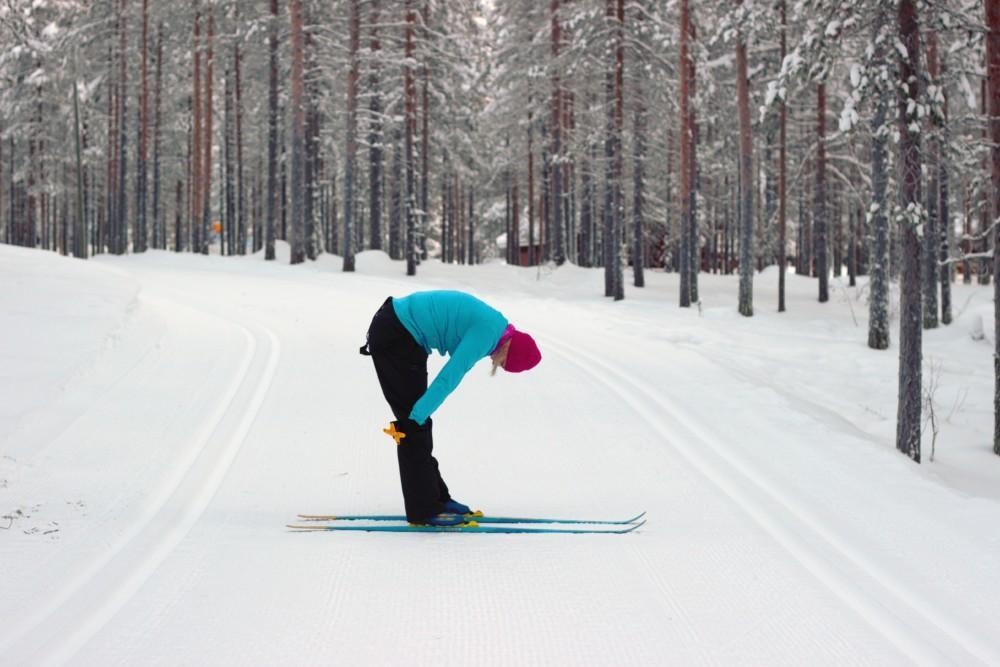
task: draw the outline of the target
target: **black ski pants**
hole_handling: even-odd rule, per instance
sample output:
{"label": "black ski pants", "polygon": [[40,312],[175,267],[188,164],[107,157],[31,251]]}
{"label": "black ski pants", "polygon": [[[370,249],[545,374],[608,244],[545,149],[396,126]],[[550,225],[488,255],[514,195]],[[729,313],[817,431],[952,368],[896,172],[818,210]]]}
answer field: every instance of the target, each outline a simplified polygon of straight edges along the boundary
{"label": "black ski pants", "polygon": [[408,418],[413,406],[428,388],[427,353],[416,341],[396,316],[390,296],[374,315],[367,334],[367,344],[361,348],[361,354],[371,355],[382,391],[396,419],[396,429],[406,434],[396,449],[407,521],[420,522],[442,511],[442,503],[450,499],[449,491],[439,472],[438,462],[433,456],[432,420],[428,418],[424,425],[419,425]]}

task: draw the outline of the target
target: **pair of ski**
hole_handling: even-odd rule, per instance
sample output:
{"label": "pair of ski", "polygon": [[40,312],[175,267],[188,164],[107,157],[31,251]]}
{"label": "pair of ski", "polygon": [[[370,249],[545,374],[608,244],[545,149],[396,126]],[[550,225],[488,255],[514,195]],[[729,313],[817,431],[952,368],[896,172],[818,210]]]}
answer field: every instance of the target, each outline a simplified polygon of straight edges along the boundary
{"label": "pair of ski", "polygon": [[[404,515],[319,515],[301,514],[297,516],[305,524],[292,524],[287,527],[297,532],[342,531],[389,532],[504,533],[510,534],[527,533],[570,534],[622,534],[632,532],[644,524],[645,511],[629,519],[614,520],[560,519],[556,518],[491,516],[476,512],[465,516],[466,522],[452,526],[437,526],[408,524]],[[365,522],[360,525],[351,522]]]}

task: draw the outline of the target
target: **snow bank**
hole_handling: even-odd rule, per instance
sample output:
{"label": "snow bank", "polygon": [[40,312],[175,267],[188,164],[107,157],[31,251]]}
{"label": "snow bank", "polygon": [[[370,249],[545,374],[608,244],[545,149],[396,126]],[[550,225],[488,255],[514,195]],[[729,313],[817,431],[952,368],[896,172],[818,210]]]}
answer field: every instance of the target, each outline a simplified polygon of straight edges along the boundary
{"label": "snow bank", "polygon": [[4,451],[13,433],[30,421],[39,417],[71,379],[93,365],[100,354],[114,345],[117,334],[125,324],[135,304],[139,288],[138,282],[128,274],[95,262],[85,262],[52,254],[0,244],[0,351],[0,451]]}

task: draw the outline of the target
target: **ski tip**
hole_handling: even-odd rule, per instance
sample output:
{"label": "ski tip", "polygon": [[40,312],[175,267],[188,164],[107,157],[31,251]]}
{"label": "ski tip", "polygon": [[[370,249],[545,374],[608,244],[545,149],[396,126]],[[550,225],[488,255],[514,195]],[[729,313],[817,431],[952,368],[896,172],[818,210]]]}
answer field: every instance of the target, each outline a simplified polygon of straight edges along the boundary
{"label": "ski tip", "polygon": [[635,523],[624,532],[632,532],[636,530],[642,526],[646,524],[646,520],[642,520]]}
{"label": "ski tip", "polygon": [[642,511],[641,513],[632,518],[627,521],[627,523],[634,523],[642,519],[646,516],[647,512],[646,511]]}

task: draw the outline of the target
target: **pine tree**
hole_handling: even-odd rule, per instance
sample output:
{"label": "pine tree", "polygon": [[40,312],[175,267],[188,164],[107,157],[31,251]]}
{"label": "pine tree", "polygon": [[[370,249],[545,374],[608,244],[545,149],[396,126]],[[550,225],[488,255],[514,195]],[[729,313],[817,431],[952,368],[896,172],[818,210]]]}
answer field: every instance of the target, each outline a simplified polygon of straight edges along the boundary
{"label": "pine tree", "polygon": [[[951,232],[953,227],[950,216],[949,191],[949,167],[948,148],[950,144],[950,136],[948,124],[948,95],[943,89],[941,95],[941,111],[942,153],[939,157],[938,172],[938,213],[941,224],[939,228],[940,236],[938,257],[942,267],[940,273],[941,307],[941,323],[947,325],[952,323],[951,286],[954,274],[953,265],[949,262],[950,256]],[[943,62],[941,68],[943,77],[947,68]]]}
{"label": "pine tree", "polygon": [[[940,147],[939,140],[940,124],[932,112],[928,123],[926,160],[927,164],[926,220],[922,232],[924,245],[923,250],[923,328],[928,329],[937,328],[939,321],[938,310],[939,306],[938,293],[940,280],[938,263],[940,250],[939,190],[940,160]],[[924,32],[926,39],[927,77],[931,95],[933,95],[939,83],[937,38],[933,25]]]}
{"label": "pine tree", "polygon": [[820,80],[816,85],[816,156],[813,224],[815,268],[818,279],[818,301],[823,304],[829,300],[829,270],[828,261],[829,249],[828,245],[829,225],[827,193],[826,140],[826,80]]}
{"label": "pine tree", "polygon": [[640,4],[637,8],[634,23],[637,33],[635,55],[636,64],[634,78],[633,167],[633,233],[632,246],[633,284],[637,287],[644,287],[645,239],[644,219],[645,211],[645,162],[647,158],[646,145],[646,116],[647,112],[644,85],[644,66],[645,55],[650,49],[646,35],[647,30],[644,25],[646,8]]}
{"label": "pine tree", "polygon": [[551,28],[552,85],[551,120],[552,143],[551,148],[551,208],[553,255],[553,260],[557,266],[563,264],[566,259],[564,232],[561,220],[563,199],[561,170],[562,146],[562,86],[559,73],[559,52],[561,39],[561,31],[559,11],[559,0],[550,0]]}
{"label": "pine tree", "polygon": [[268,160],[267,207],[265,222],[265,260],[274,260],[276,256],[275,251],[275,228],[277,215],[278,179],[278,126],[279,118],[278,89],[278,0],[270,0],[269,47]]}
{"label": "pine tree", "polygon": [[316,230],[316,207],[318,196],[317,178],[319,165],[320,117],[318,106],[318,81],[317,48],[311,16],[303,6],[304,92],[303,108],[304,118],[303,191],[303,241],[305,256],[311,260],[317,259],[319,253]]}
{"label": "pine tree", "polygon": [[152,215],[152,241],[154,249],[166,249],[167,245],[166,225],[161,206],[161,157],[163,121],[163,52],[164,26],[161,20],[157,27],[157,34],[154,83],[153,158],[153,190],[151,211]]}
{"label": "pine tree", "polygon": [[[786,308],[785,294],[787,261],[786,255],[787,245],[787,144],[787,109],[784,97],[779,101],[779,136],[778,217],[779,231],[777,257],[779,272],[778,297],[778,312],[785,312]],[[780,24],[780,57],[783,64],[787,53],[787,15],[786,0],[779,0]]]}
{"label": "pine tree", "polygon": [[147,213],[147,175],[149,119],[148,51],[149,15],[148,0],[142,0],[142,22],[140,42],[140,87],[137,168],[136,179],[136,210],[135,221],[136,227],[133,242],[133,252],[144,252],[148,243],[146,239],[148,222]]}
{"label": "pine tree", "polygon": [[[752,265],[753,247],[753,200],[752,147],[749,102],[749,89],[746,36],[741,34],[736,45],[736,70],[740,133],[740,148],[739,152],[740,172],[740,203],[739,207],[740,231],[740,275],[738,308],[741,315],[748,317],[753,316],[753,269]],[[742,5],[742,0],[736,0],[738,5]]]}
{"label": "pine tree", "polygon": [[416,13],[413,7],[413,0],[405,0],[405,39],[404,90],[405,109],[404,124],[404,149],[405,183],[404,195],[406,276],[416,275],[417,256],[416,201],[415,193],[414,138],[416,119],[416,95],[414,77],[414,30],[416,19]]}
{"label": "pine tree", "polygon": [[403,251],[402,202],[402,130],[398,123],[394,126],[392,137],[393,154],[390,179],[389,255],[393,259],[399,260],[404,258]]}
{"label": "pine tree", "polygon": [[[305,122],[303,21],[301,0],[289,0],[291,31],[292,74],[290,83],[291,93],[292,152],[291,175],[291,251],[290,262],[295,265],[305,260],[305,184],[304,179],[305,157]],[[357,56],[354,51],[351,56]]]}
{"label": "pine tree", "polygon": [[[245,186],[244,153],[242,87],[242,53],[240,47],[240,38],[238,34],[234,44],[234,74],[235,80],[234,101],[235,127],[234,131],[237,187],[235,212],[237,216],[236,224],[237,228],[237,254],[245,255],[248,237],[247,227],[248,221],[245,200]],[[237,22],[240,16],[237,12]]]}
{"label": "pine tree", "polygon": [[898,126],[900,135],[899,148],[901,209],[897,217],[901,228],[901,262],[899,396],[896,441],[897,448],[919,464],[921,457],[922,370],[921,366],[922,322],[921,295],[921,245],[916,228],[925,221],[921,198],[920,131],[916,108],[920,93],[919,63],[920,47],[916,0],[900,0],[897,9],[899,39],[903,47],[899,59]]}
{"label": "pine tree", "polygon": [[614,264],[613,269],[613,297],[615,301],[624,299],[624,283],[622,250],[624,243],[624,211],[625,207],[623,187],[624,173],[624,148],[623,144],[624,122],[624,55],[625,25],[624,0],[617,0],[616,12],[616,22],[614,28],[615,60],[615,74],[614,89],[615,93],[613,138],[614,144],[614,179],[613,183],[614,205],[613,243],[612,256]]}
{"label": "pine tree", "polygon": [[113,254],[126,254],[128,247],[128,229],[127,190],[126,186],[127,160],[127,55],[126,8],[127,0],[121,0],[119,8],[119,69],[117,114],[118,118],[117,173],[115,228],[114,244],[112,250]]}
{"label": "pine tree", "polygon": [[422,80],[423,78],[421,109],[421,168],[420,183],[421,193],[420,200],[421,232],[420,237],[421,259],[426,260],[428,256],[427,246],[429,211],[430,155],[430,126],[431,108],[430,85],[430,69],[428,53],[431,49],[430,0],[426,0],[421,8],[422,24],[422,32],[425,45],[422,67]]}
{"label": "pine tree", "polygon": [[[987,85],[989,101],[989,123],[991,175],[993,202],[993,211],[1000,211],[1000,4],[991,0],[984,0],[987,32],[986,41]],[[1000,225],[994,224],[993,236],[994,242],[993,264],[994,282],[994,310],[995,314],[994,335],[995,404],[994,453],[1000,456],[1000,336],[1000,266]]]}
{"label": "pine tree", "polygon": [[347,117],[344,186],[344,229],[343,252],[343,271],[350,272],[355,270],[355,216],[357,209],[355,199],[356,195],[357,113],[357,95],[359,71],[360,9],[358,0],[350,0],[349,31],[349,56],[350,60],[347,93]]}
{"label": "pine tree", "polygon": [[381,46],[378,33],[379,11],[379,0],[372,0],[370,17],[371,31],[370,39],[371,69],[368,81],[368,92],[370,96],[369,111],[369,132],[368,136],[369,154],[369,217],[370,233],[369,248],[376,250],[382,249],[382,203],[383,181],[383,119],[380,65],[379,61]]}
{"label": "pine tree", "polygon": [[190,226],[190,233],[188,237],[191,245],[190,250],[195,253],[201,244],[200,237],[200,226],[197,222],[200,218],[203,187],[204,181],[202,177],[203,164],[201,159],[202,151],[201,146],[203,141],[202,122],[203,108],[202,104],[201,67],[201,41],[200,37],[201,19],[199,0],[194,0],[195,9],[194,24],[193,62],[192,127],[191,169]]}
{"label": "pine tree", "polygon": [[692,261],[697,240],[693,235],[692,219],[693,215],[692,204],[694,188],[693,180],[694,122],[692,103],[694,77],[692,57],[690,53],[690,44],[692,31],[688,0],[680,0],[679,5],[680,16],[679,29],[679,124],[680,212],[680,255],[679,259],[680,281],[680,293],[679,302],[681,307],[691,307],[693,291],[693,274],[697,270]]}
{"label": "pine tree", "polygon": [[203,152],[201,173],[202,187],[200,206],[198,213],[200,246],[196,251],[206,255],[209,253],[210,237],[212,182],[213,105],[214,59],[214,14],[210,6],[207,12],[206,45],[203,102],[203,134],[201,146]]}
{"label": "pine tree", "polygon": [[[871,121],[871,170],[872,196],[868,215],[873,237],[869,260],[870,280],[868,346],[873,349],[884,350],[890,346],[889,302],[889,207],[887,195],[888,177],[888,156],[887,145],[889,133],[889,100],[891,93],[891,75],[889,71],[888,54],[891,39],[889,10],[885,3],[877,2],[875,15],[871,25],[871,38],[870,57],[868,62],[870,93],[866,95],[873,100],[874,108]],[[855,96],[859,97],[866,91],[856,91]]]}
{"label": "pine tree", "polygon": [[[77,80],[74,75],[73,89],[74,130],[77,184],[76,191],[76,208],[74,242],[74,256],[78,258],[87,258],[86,231],[83,194],[84,187],[79,105],[79,93]],[[0,197],[0,215],[2,215],[2,197]],[[0,165],[2,165],[2,150],[0,150]],[[0,148],[2,148],[2,141],[0,141]],[[2,185],[0,185],[0,192],[2,192]]]}

